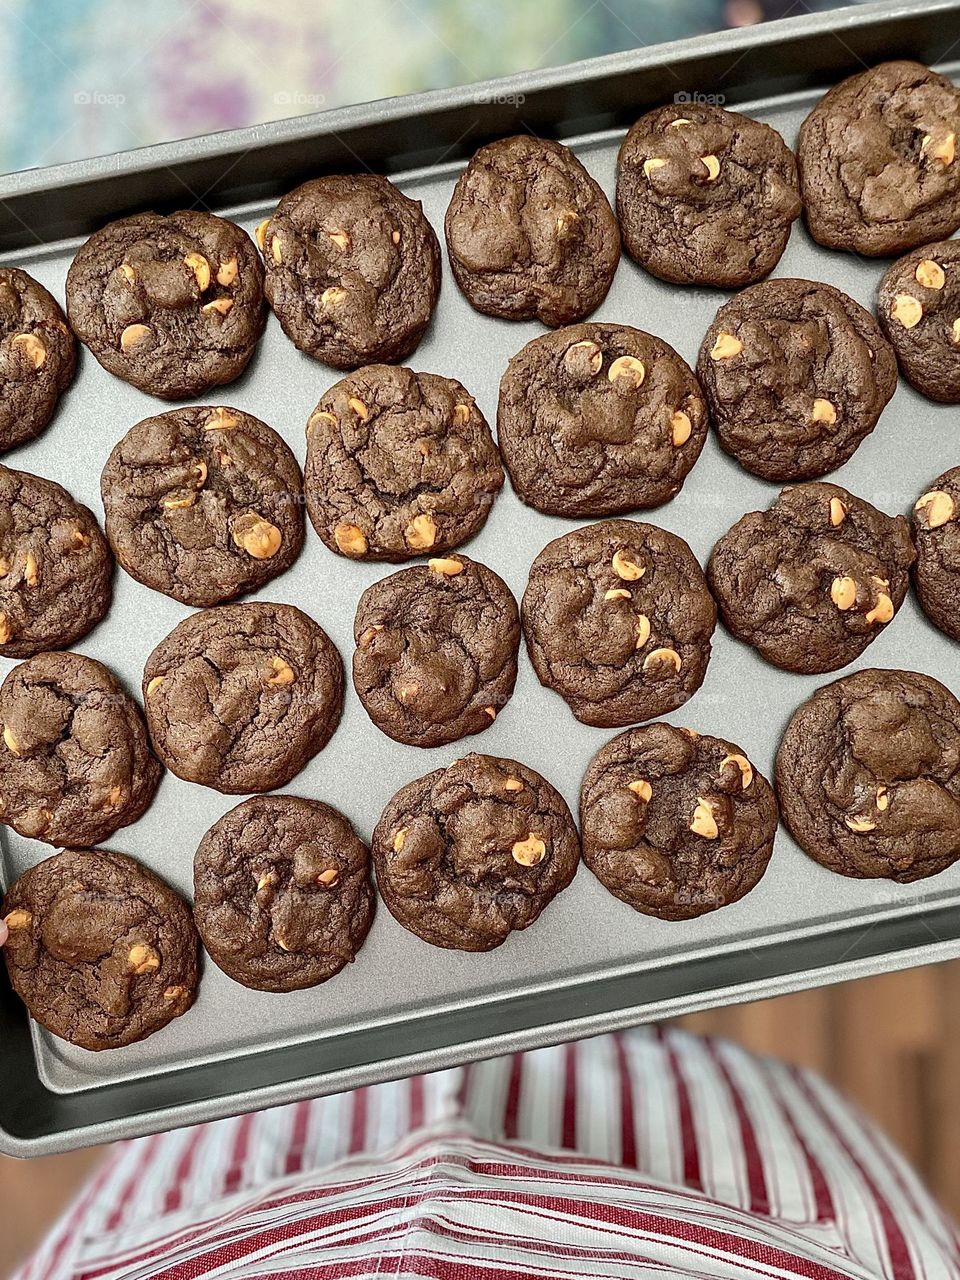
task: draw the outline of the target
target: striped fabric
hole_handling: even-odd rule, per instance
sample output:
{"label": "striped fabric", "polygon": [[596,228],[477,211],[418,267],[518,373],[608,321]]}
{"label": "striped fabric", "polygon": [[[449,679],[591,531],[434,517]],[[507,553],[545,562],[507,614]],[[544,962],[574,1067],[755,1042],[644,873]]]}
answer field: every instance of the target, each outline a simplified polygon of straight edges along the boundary
{"label": "striped fabric", "polygon": [[121,1144],[20,1276],[19,1280],[96,1280],[143,1277],[439,1277],[449,1280],[531,1280],[535,1277],[673,1277],[931,1280],[960,1278],[960,1237],[913,1172],[877,1131],[817,1077],[774,1061],[755,1058],[732,1044],[661,1029],[642,1030],[529,1053]]}

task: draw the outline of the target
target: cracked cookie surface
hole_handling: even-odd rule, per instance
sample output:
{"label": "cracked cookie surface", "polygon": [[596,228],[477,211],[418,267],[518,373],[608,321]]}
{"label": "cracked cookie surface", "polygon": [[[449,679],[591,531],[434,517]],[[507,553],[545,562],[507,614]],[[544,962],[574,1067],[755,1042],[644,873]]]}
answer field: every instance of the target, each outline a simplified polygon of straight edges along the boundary
{"label": "cracked cookie surface", "polygon": [[456,281],[472,307],[483,313],[507,319],[538,319],[550,326],[569,324],[585,317],[598,307],[609,290],[621,254],[618,225],[602,189],[568,148],[550,140],[523,135],[495,141],[476,152],[457,182],[444,222],[449,259]]}
{"label": "cracked cookie surface", "polygon": [[960,403],[960,241],[950,240],[925,245],[901,258],[890,267],[881,280],[877,310],[882,329],[895,350],[902,373],[918,391],[934,400],[947,403]]}
{"label": "cracked cookie surface", "polygon": [[801,211],[796,159],[779,134],[769,126],[718,106],[687,103],[656,108],[634,124],[621,145],[617,168],[617,210],[625,247],[634,259],[654,275],[669,282],[736,288],[758,281],[774,268],[786,247],[793,222]]}
{"label": "cracked cookie surface", "polygon": [[369,852],[344,816],[325,803],[293,796],[261,796],[247,800],[225,814],[204,836],[194,861],[194,915],[204,945],[219,967],[241,984],[261,991],[287,992],[327,982],[354,959],[370,928],[374,905]]}
{"label": "cracked cookie surface", "polygon": [[24,836],[62,847],[90,847],[137,820],[150,805],[161,777],[161,767],[151,751],[141,710],[104,665],[80,654],[58,652],[37,655],[9,671],[0,688],[0,820]]}
{"label": "cracked cookie surface", "polygon": [[393,740],[420,747],[439,746],[488,728],[512,695],[516,679],[520,628],[518,608],[509,588],[494,571],[462,555],[450,555],[399,571],[367,588],[359,602],[354,627],[353,681],[361,701],[373,722]]}
{"label": "cracked cookie surface", "polygon": [[247,365],[264,328],[263,270],[255,245],[239,226],[209,213],[182,211],[168,215],[145,213],[113,222],[94,233],[78,252],[68,272],[66,288],[68,314],[75,333],[106,370],[146,392],[164,399],[185,399],[236,379]]}
{"label": "cracked cookie surface", "polygon": [[401,360],[415,350],[429,323],[440,291],[440,244],[418,201],[411,200],[387,179],[371,174],[322,177],[308,182],[283,197],[274,215],[259,226],[257,236],[264,254],[266,295],[285,333],[300,350],[337,369],[351,369],[374,362]]}
{"label": "cracked cookie surface", "polygon": [[838,485],[813,482],[785,489],[767,511],[747,513],[716,543],[707,568],[708,580],[726,626],[739,639],[756,648],[768,661],[788,671],[823,674],[855,660],[894,618],[906,595],[915,554],[907,520],[900,516],[890,517]]}
{"label": "cracked cookie surface", "polygon": [[834,85],[800,126],[797,150],[805,217],[812,236],[823,245],[873,256],[891,255],[953,233],[960,224],[960,168],[955,150],[960,127],[960,91],[950,81],[915,62],[902,60],[883,63]]}
{"label": "cracked cookie surface", "polygon": [[144,704],[152,742],[160,759],[179,777],[227,793],[261,792],[284,786],[327,743],[339,722],[343,701],[343,668],[339,653],[320,626],[294,606],[253,601],[205,610],[187,617],[152,651],[143,675]]}
{"label": "cracked cookie surface", "polygon": [[0,655],[11,658],[28,657],[41,651],[66,648],[90,631],[105,616],[112,599],[113,559],[108,545],[92,513],[57,483],[29,473],[0,466]]}
{"label": "cracked cookie surface", "polygon": [[774,791],[735,744],[660,722],[626,731],[601,748],[589,764],[581,789],[580,814],[584,862],[611,893],[639,911],[666,920],[691,919],[739,900],[759,883],[771,858],[778,819]]}
{"label": "cracked cookie surface", "polygon": [[914,506],[913,527],[917,555],[914,567],[914,580],[918,599],[925,613],[936,626],[953,639],[960,640],[960,467],[946,471],[920,496]]}
{"label": "cracked cookie surface", "polygon": [[822,687],[793,714],[777,754],[776,779],[782,817],[796,840],[811,858],[844,875],[863,878],[886,877],[904,884],[940,873],[960,858],[960,703],[947,688],[929,676],[907,671],[866,669]]}
{"label": "cracked cookie surface", "polygon": [[102,850],[65,850],[31,868],[10,887],[0,909],[10,934],[3,952],[12,985],[34,1019],[55,1035],[88,1050],[112,1049],[144,1039],[187,1011],[195,999],[198,982],[198,938],[189,907],[161,879],[129,856]]}
{"label": "cracked cookie surface", "polygon": [[191,407],[172,410],[137,423],[113,449],[100,478],[107,536],[120,565],[140,582],[186,604],[202,607],[221,603],[258,588],[287,569],[296,558],[303,544],[302,484],[298,463],[281,437],[259,419],[235,409],[223,407]]}
{"label": "cracked cookie surface", "polygon": [[473,951],[488,951],[502,944],[512,931],[530,927],[551,899],[571,882],[579,864],[580,846],[574,821],[562,796],[536,772],[516,761],[472,753],[401,788],[389,802],[373,834],[372,849],[379,892],[392,915],[406,928],[434,946]]}
{"label": "cracked cookie surface", "polygon": [[307,423],[307,455],[304,480],[307,508],[316,532],[330,550],[352,558],[396,562],[450,550],[479,532],[504,481],[503,469],[487,423],[469,392],[456,380],[387,365],[373,365],[339,381],[325,393]]}
{"label": "cracked cookie surface", "polygon": [[21,269],[0,267],[0,452],[36,437],[51,420],[61,395],[71,383],[76,369],[76,340],[57,301],[42,285]]}
{"label": "cracked cookie surface", "polygon": [[873,316],[852,299],[831,286],[801,279],[777,278],[748,288],[721,307],[701,346],[696,370],[722,447],[752,473],[772,481],[812,479],[833,470],[848,460],[875,426],[897,383],[896,357]]}
{"label": "cracked cookie surface", "polygon": [[601,516],[661,505],[676,494],[702,450],[709,425],[705,400],[691,369],[665,341],[626,325],[588,323],[535,338],[513,357],[501,381],[497,421],[499,447],[516,491],[525,503],[547,514],[570,516]]}
{"label": "cracked cookie surface", "polygon": [[716,608],[699,563],[684,540],[653,525],[626,520],[609,520],[578,529],[549,543],[534,561],[521,605],[523,628],[530,657],[540,682],[561,695],[581,722],[600,727],[619,727],[660,716],[684,704],[702,684],[710,656],[711,638],[716,622]]}

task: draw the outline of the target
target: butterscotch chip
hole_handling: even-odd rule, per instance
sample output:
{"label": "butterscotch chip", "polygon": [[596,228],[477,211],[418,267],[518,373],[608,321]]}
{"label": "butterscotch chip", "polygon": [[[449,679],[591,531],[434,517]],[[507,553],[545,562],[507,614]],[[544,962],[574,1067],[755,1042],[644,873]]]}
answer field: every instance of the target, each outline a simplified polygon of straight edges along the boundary
{"label": "butterscotch chip", "polygon": [[923,316],[923,306],[917,298],[908,294],[897,294],[890,309],[890,316],[905,329],[911,329],[919,323]]}
{"label": "butterscotch chip", "polygon": [[923,287],[936,290],[944,288],[946,278],[942,267],[935,261],[931,259],[922,259],[917,265],[915,271],[915,278]]}
{"label": "butterscotch chip", "polygon": [[161,879],[129,857],[104,850],[70,850],[54,855],[30,869],[10,887],[0,912],[8,919],[30,917],[30,927],[12,933],[4,952],[12,985],[34,1018],[52,1033],[89,1050],[113,1049],[145,1038],[191,1007],[198,984],[198,939],[190,909]]}
{"label": "butterscotch chip", "polygon": [[777,825],[777,805],[770,784],[757,773],[748,777],[735,762],[747,760],[739,746],[660,722],[623,732],[600,749],[588,766],[581,789],[580,809],[584,859],[588,867],[611,892],[637,910],[667,920],[690,919],[739,900],[757,884],[770,861]]}
{"label": "butterscotch chip", "polygon": [[891,621],[895,613],[894,605],[888,594],[880,592],[877,596],[875,606],[864,615],[868,623],[882,625]]}
{"label": "butterscotch chip", "polygon": [[846,576],[835,577],[831,585],[831,598],[836,607],[842,611],[850,610],[854,607],[857,597],[857,583],[853,578]]}
{"label": "butterscotch chip", "polygon": [[[579,863],[579,843],[572,817],[562,797],[539,774],[513,760],[471,754],[402,787],[388,803],[374,831],[372,846],[378,889],[388,909],[400,924],[434,946],[484,952],[501,945],[513,930],[529,928],[556,894],[569,884]],[[522,795],[508,802],[503,793],[508,780],[521,781]],[[406,837],[398,849],[394,833],[404,829]]]}
{"label": "butterscotch chip", "polygon": [[671,416],[671,437],[673,445],[677,448],[682,447],[690,438],[692,431],[692,425],[689,415],[681,410],[677,410]]}
{"label": "butterscotch chip", "polygon": [[611,558],[611,565],[616,575],[620,578],[627,581],[638,581],[645,572],[645,566],[630,559],[622,549],[618,549]]}
{"label": "butterscotch chip", "polygon": [[632,598],[632,593],[628,590],[624,588],[611,588],[604,593],[604,600],[607,601],[618,599],[628,599]]}
{"label": "butterscotch chip", "polygon": [[271,238],[270,249],[270,255],[274,264],[279,265],[283,262],[283,248],[281,239],[279,235],[275,233]]}
{"label": "butterscotch chip", "polygon": [[735,753],[726,754],[719,765],[721,771],[730,765],[736,766],[741,776],[741,789],[745,791],[751,786],[754,778],[754,771],[748,759],[741,753]]}
{"label": "butterscotch chip", "polygon": [[[304,531],[301,476],[293,453],[275,431],[251,415],[222,406],[215,409],[189,407],[150,417],[134,426],[113,449],[102,474],[101,485],[108,538],[122,567],[139,581],[184,603],[199,607],[217,605],[263,585],[292,565],[302,547]],[[227,438],[230,442],[229,454],[222,446]]]}
{"label": "butterscotch chip", "polygon": [[848,508],[841,498],[834,496],[829,499],[830,524],[834,527],[838,527],[842,524],[848,513]]}
{"label": "butterscotch chip", "polygon": [[608,380],[614,382],[623,379],[631,386],[638,387],[643,383],[645,376],[645,367],[642,361],[632,356],[619,356],[611,364],[608,371]]}
{"label": "butterscotch chip", "polygon": [[[343,815],[321,802],[286,795],[254,797],[230,810],[207,832],[196,854],[194,869],[196,923],[212,960],[238,983],[259,990],[281,992],[311,987],[331,979],[356,956],[370,928],[374,907],[369,851]],[[267,895],[259,892],[257,877],[270,883]]]}
{"label": "butterscotch chip", "polygon": [[837,420],[837,414],[836,407],[829,400],[821,398],[817,398],[813,400],[812,415],[812,421],[831,425],[835,424]]}
{"label": "butterscotch chip", "polygon": [[707,181],[712,182],[716,181],[720,173],[720,164],[718,158],[714,155],[708,154],[700,158],[701,163],[707,171]]}
{"label": "butterscotch chip", "polygon": [[392,847],[394,851],[398,853],[402,851],[405,841],[408,828],[404,827],[396,831],[392,841]]}
{"label": "butterscotch chip", "polygon": [[270,659],[270,669],[272,674],[267,678],[266,683],[271,686],[278,687],[286,687],[293,683],[297,675],[293,668],[283,657],[275,656]]}
{"label": "butterscotch chip", "polygon": [[454,380],[386,365],[375,365],[335,384],[323,397],[314,414],[332,415],[322,429],[308,430],[305,481],[308,512],[319,535],[330,549],[343,552],[333,531],[346,521],[363,530],[364,548],[350,553],[372,560],[403,561],[427,551],[438,559],[478,531],[486,520],[493,497],[502,485],[503,473],[489,428],[464,387]]}
{"label": "butterscotch chip", "polygon": [[40,369],[46,361],[47,355],[47,349],[41,338],[34,334],[18,334],[11,339],[11,344],[23,353],[35,369]]}
{"label": "butterscotch chip", "polygon": [[265,251],[266,232],[271,220],[270,218],[266,218],[259,223],[255,231],[255,238],[258,245],[262,252]]}
{"label": "butterscotch chip", "polygon": [[345,231],[339,229],[329,233],[329,238],[340,250],[345,251],[349,250],[351,246],[351,240],[350,235]]}
{"label": "butterscotch chip", "polygon": [[428,566],[431,571],[439,574],[445,577],[451,577],[456,576],[463,572],[465,566],[462,560],[452,557],[445,557],[443,558],[433,558],[428,561]]}
{"label": "butterscotch chip", "polygon": [[346,301],[347,295],[347,290],[339,286],[331,286],[324,290],[320,296],[320,303],[323,308],[331,308],[340,306]]}
{"label": "butterscotch chip", "polygon": [[644,659],[642,665],[644,671],[651,670],[655,671],[659,668],[672,667],[675,672],[679,673],[682,666],[682,660],[679,654],[674,649],[667,647],[660,647],[651,651]]}
{"label": "butterscotch chip", "polygon": [[78,251],[67,276],[66,294],[70,321],[78,337],[109,372],[166,401],[193,398],[236,379],[249,362],[264,327],[263,269],[258,252],[246,233],[232,222],[196,209],[167,214],[147,213],[113,221],[92,235]]}
{"label": "butterscotch chip", "polygon": [[337,548],[345,555],[358,556],[365,554],[368,545],[366,537],[358,526],[350,524],[340,524],[333,530]]}
{"label": "butterscotch chip", "polygon": [[667,160],[657,157],[652,157],[643,161],[642,168],[645,177],[649,178],[652,174],[661,169],[666,167]]}
{"label": "butterscotch chip", "polygon": [[603,361],[603,353],[598,343],[590,339],[584,339],[571,343],[567,348],[563,357],[564,367],[575,376],[584,368],[592,377],[601,371]]}
{"label": "butterscotch chip", "polygon": [[31,912],[26,910],[13,910],[3,918],[8,930],[14,932],[28,929],[32,926],[33,916]]}
{"label": "butterscotch chip", "polygon": [[922,495],[915,505],[914,509],[920,516],[924,525],[930,529],[938,528],[954,519],[957,511],[956,503],[950,493],[943,490],[935,490]]}
{"label": "butterscotch chip", "polygon": [[722,331],[717,336],[710,350],[710,358],[716,361],[730,359],[740,354],[743,349],[743,343],[737,336]]}
{"label": "butterscotch chip", "polygon": [[643,648],[648,642],[651,634],[651,624],[649,618],[643,614],[638,614],[636,621],[636,626],[637,630],[635,648],[639,650]]}

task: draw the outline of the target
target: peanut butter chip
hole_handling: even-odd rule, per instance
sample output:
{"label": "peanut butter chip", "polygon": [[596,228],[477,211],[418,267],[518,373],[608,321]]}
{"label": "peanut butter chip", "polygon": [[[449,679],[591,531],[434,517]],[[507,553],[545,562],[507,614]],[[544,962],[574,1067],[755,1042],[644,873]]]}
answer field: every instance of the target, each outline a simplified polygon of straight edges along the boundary
{"label": "peanut butter chip", "polygon": [[338,229],[329,233],[329,239],[342,251],[348,251],[351,245],[351,239],[348,233],[343,230]]}
{"label": "peanut butter chip", "polygon": [[338,421],[336,415],[328,411],[317,411],[312,414],[308,420],[307,427],[308,432],[316,426],[321,424],[336,427]]}
{"label": "peanut butter chip", "polygon": [[936,261],[929,259],[923,259],[918,264],[915,271],[915,278],[920,285],[928,289],[939,290],[943,288],[945,283],[945,274],[943,269]]}
{"label": "peanut butter chip", "polygon": [[12,635],[12,629],[8,615],[0,611],[0,645],[4,645],[8,643]]}
{"label": "peanut butter chip", "polygon": [[154,676],[148,683],[146,689],[146,696],[150,697],[156,692],[164,681],[166,677],[160,676]]}
{"label": "peanut butter chip", "polygon": [[852,608],[856,601],[857,585],[854,579],[848,576],[840,576],[833,579],[831,586],[831,598],[836,607],[843,612]]}
{"label": "peanut butter chip", "polygon": [[524,785],[521,779],[513,777],[508,777],[504,783],[504,790],[512,792],[517,792],[524,789]]}
{"label": "peanut butter chip", "polygon": [[452,577],[458,575],[464,570],[464,566],[463,562],[453,557],[446,557],[442,558],[433,558],[428,561],[428,566],[431,571],[446,577]]}
{"label": "peanut butter chip", "polygon": [[689,118],[679,117],[670,122],[670,124],[666,127],[673,128],[678,128],[690,125],[692,122]]}
{"label": "peanut butter chip", "polygon": [[160,966],[160,957],[155,949],[145,944],[133,944],[128,953],[128,964],[131,971],[136,975],[143,975],[157,970]]}
{"label": "peanut butter chip", "polygon": [[619,357],[612,362],[608,370],[608,380],[612,383],[622,379],[628,379],[626,385],[638,387],[643,383],[645,376],[645,366],[638,358],[626,355]]}
{"label": "peanut butter chip", "polygon": [[883,785],[878,785],[876,789],[876,806],[879,812],[883,812],[888,809],[890,801],[887,787]]}
{"label": "peanut butter chip", "polygon": [[265,251],[265,244],[266,230],[271,219],[267,218],[259,223],[255,231],[255,239],[261,251]]}
{"label": "peanut butter chip", "polygon": [[618,549],[613,555],[611,563],[615,574],[621,579],[627,581],[636,581],[642,578],[646,568],[629,559],[623,551]]}
{"label": "peanut butter chip", "polygon": [[958,318],[953,321],[951,332],[952,332],[952,340],[956,343],[960,344],[960,318]]}
{"label": "peanut butter chip", "polygon": [[602,366],[603,356],[601,349],[596,343],[590,340],[582,340],[571,344],[564,353],[563,362],[568,371],[575,372],[584,363],[593,375],[599,373]]}
{"label": "peanut butter chip", "polygon": [[395,834],[392,843],[393,850],[398,853],[402,851],[405,843],[408,828],[404,827],[398,830]]}
{"label": "peanut butter chip", "polygon": [[343,554],[353,556],[361,556],[366,552],[368,544],[365,536],[360,528],[352,524],[345,523],[337,525],[334,531],[334,539],[338,548]]}
{"label": "peanut butter chip", "polygon": [[370,416],[368,407],[363,401],[356,397],[349,397],[348,404],[351,409],[361,421],[366,422]]}
{"label": "peanut butter chip", "polygon": [[187,495],[177,496],[168,496],[162,500],[162,505],[165,510],[177,510],[188,509],[194,505],[196,501],[196,494],[192,493]]}
{"label": "peanut butter chip", "polygon": [[632,598],[632,593],[628,589],[622,588],[611,588],[604,592],[604,600],[609,601],[617,599],[628,599]]}
{"label": "peanut butter chip", "polygon": [[322,886],[328,888],[334,887],[337,883],[339,879],[339,871],[335,868],[329,868],[319,873],[316,878],[318,883]]}
{"label": "peanut butter chip", "polygon": [[848,513],[848,509],[842,500],[837,497],[830,498],[829,508],[831,525],[837,527],[842,524]]}
{"label": "peanut butter chip", "polygon": [[212,300],[201,307],[200,309],[203,314],[217,314],[224,316],[229,313],[233,306],[233,299],[224,297]]}
{"label": "peanut butter chip", "polygon": [[754,776],[753,768],[747,758],[739,753],[734,753],[725,756],[722,760],[720,766],[721,771],[729,765],[735,765],[741,773],[741,790],[745,791],[751,786]]}
{"label": "peanut butter chip", "polygon": [[46,360],[47,350],[42,340],[35,334],[25,333],[14,336],[11,340],[11,344],[21,350],[36,370],[40,369]]}
{"label": "peanut butter chip", "polygon": [[519,864],[523,866],[535,866],[542,862],[546,855],[546,846],[543,840],[534,833],[529,833],[525,839],[514,843],[512,847],[512,857]]}
{"label": "peanut butter chip", "polygon": [[4,919],[4,922],[10,931],[15,931],[27,929],[32,925],[33,917],[31,912],[23,909],[16,909],[8,914]]}
{"label": "peanut butter chip", "polygon": [[123,262],[118,269],[122,276],[129,282],[134,282],[136,278],[136,273],[133,267],[130,264]]}
{"label": "peanut butter chip", "polygon": [[196,478],[196,484],[198,489],[203,487],[208,477],[208,468],[206,462],[199,458],[192,466],[192,470]]}
{"label": "peanut butter chip", "polygon": [[163,993],[163,999],[166,1001],[180,1000],[188,995],[188,990],[184,986],[178,985],[174,985],[165,989]]}
{"label": "peanut butter chip", "polygon": [[556,232],[558,239],[563,240],[570,238],[575,232],[580,220],[578,213],[575,210],[570,209],[561,211],[556,220]]}
{"label": "peanut butter chip", "polygon": [[812,421],[819,423],[823,423],[829,425],[835,424],[837,420],[837,412],[835,407],[829,400],[818,398],[813,400],[812,415]]}
{"label": "peanut butter chip", "polygon": [[186,255],[183,260],[188,269],[193,273],[198,287],[201,293],[209,287],[211,280],[211,273],[209,261],[201,254],[197,252],[191,252]]}
{"label": "peanut butter chip", "polygon": [[233,285],[238,276],[238,262],[236,256],[221,263],[218,269],[216,277],[217,282],[223,287],[229,287]]}
{"label": "peanut butter chip", "polygon": [[710,353],[712,360],[730,359],[740,354],[743,348],[743,344],[737,336],[724,332],[718,334]]}
{"label": "peanut butter chip", "polygon": [[20,757],[19,743],[13,731],[9,725],[5,725],[3,729],[3,741],[9,751],[15,756]]}
{"label": "peanut butter chip", "polygon": [[455,406],[454,413],[454,419],[457,424],[462,426],[466,424],[469,420],[471,412],[469,404],[460,403]]}
{"label": "peanut butter chip", "polygon": [[325,308],[331,307],[335,307],[342,304],[346,298],[347,292],[345,288],[338,286],[332,286],[327,288],[321,293],[320,300],[321,306]]}
{"label": "peanut butter chip", "polygon": [[482,709],[484,713],[488,716],[491,722],[495,721],[497,713],[496,709],[492,706],[484,706]]}
{"label": "peanut butter chip", "polygon": [[28,586],[32,588],[37,587],[39,580],[38,564],[36,558],[32,552],[28,552],[25,558],[24,575],[24,579]]}
{"label": "peanut butter chip", "polygon": [[361,649],[366,649],[373,641],[376,635],[385,629],[382,624],[371,625],[359,636],[358,644]]}
{"label": "peanut butter chip", "polygon": [[204,424],[204,431],[227,430],[235,428],[240,425],[240,417],[228,409],[221,407],[216,407]]}
{"label": "peanut butter chip", "polygon": [[680,656],[673,648],[661,647],[651,651],[644,660],[642,666],[644,671],[654,668],[671,666],[677,674],[682,666],[682,660]]}
{"label": "peanut butter chip", "polygon": [[393,244],[396,245],[400,243],[401,237],[401,233],[399,229],[394,229],[391,233],[391,239]]}
{"label": "peanut butter chip", "polygon": [[709,154],[701,157],[701,162],[706,169],[708,174],[707,181],[712,182],[718,178],[720,171],[720,164],[718,159],[715,155]]}
{"label": "peanut butter chip", "polygon": [[272,673],[266,680],[266,684],[270,686],[281,687],[289,686],[295,680],[295,672],[292,666],[283,658],[275,655],[270,661],[270,666]]}
{"label": "peanut butter chip", "polygon": [[651,625],[648,617],[643,614],[639,614],[636,621],[637,629],[637,635],[635,644],[635,648],[639,650],[643,648],[649,640],[651,632]]}
{"label": "peanut butter chip", "polygon": [[433,546],[436,540],[437,526],[432,516],[424,512],[415,516],[404,530],[404,540],[412,550],[426,550]]}
{"label": "peanut butter chip", "polygon": [[104,807],[111,808],[116,808],[122,801],[124,797],[124,792],[122,786],[116,785],[110,789],[105,798]]}
{"label": "peanut butter chip", "polygon": [[877,603],[865,616],[867,623],[884,625],[892,620],[895,611],[891,598],[886,593],[879,593],[877,597]]}
{"label": "peanut butter chip", "polygon": [[129,325],[122,330],[120,341],[121,350],[125,353],[130,352],[142,344],[151,337],[152,331],[147,325],[138,323]]}
{"label": "peanut butter chip", "polygon": [[278,266],[283,262],[283,254],[282,245],[279,236],[275,234],[271,240],[271,255],[274,261]]}
{"label": "peanut butter chip", "polygon": [[247,512],[233,521],[231,533],[234,543],[255,559],[261,560],[270,558],[279,551],[282,541],[282,534],[278,528],[255,512]]}
{"label": "peanut butter chip", "polygon": [[645,176],[649,178],[651,174],[666,166],[667,160],[660,158],[651,158],[643,161],[643,171]]}
{"label": "peanut butter chip", "polygon": [[681,410],[677,410],[672,413],[670,424],[671,428],[673,445],[678,448],[683,446],[690,438],[692,431],[692,426],[689,416]]}
{"label": "peanut butter chip", "polygon": [[627,788],[644,803],[649,803],[652,797],[652,787],[649,781],[645,779],[637,779],[627,784]]}
{"label": "peanut butter chip", "polygon": [[891,317],[907,329],[915,327],[921,320],[923,313],[922,305],[918,299],[909,294],[897,294],[890,311]]}
{"label": "peanut butter chip", "polygon": [[941,527],[955,518],[956,514],[956,505],[951,495],[944,491],[930,491],[921,496],[915,505],[915,511],[921,514],[927,527],[931,529]]}
{"label": "peanut butter chip", "polygon": [[698,795],[697,802],[689,828],[694,834],[706,839],[718,839],[719,831],[710,803]]}
{"label": "peanut butter chip", "polygon": [[948,167],[953,163],[955,156],[955,150],[956,134],[951,131],[936,140],[930,135],[925,135],[922,142],[921,151],[929,157],[931,161],[944,168]]}
{"label": "peanut butter chip", "polygon": [[875,830],[876,826],[875,822],[869,818],[864,816],[844,817],[844,823],[849,829],[855,833],[862,834]]}

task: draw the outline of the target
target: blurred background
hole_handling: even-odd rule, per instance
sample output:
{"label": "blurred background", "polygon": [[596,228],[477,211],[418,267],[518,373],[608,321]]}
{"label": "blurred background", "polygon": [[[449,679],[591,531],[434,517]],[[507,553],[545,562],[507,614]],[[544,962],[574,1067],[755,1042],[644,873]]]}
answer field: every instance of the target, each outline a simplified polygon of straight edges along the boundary
{"label": "blurred background", "polygon": [[[452,85],[736,26],[843,6],[826,0],[313,0],[153,0],[0,0],[0,168],[6,171],[50,164],[216,130],[274,120],[374,98]],[[755,1050],[816,1067],[880,1121],[955,1215],[960,1215],[960,1117],[954,1104],[960,1069],[960,962],[686,1018],[683,1025],[728,1036]],[[32,1247],[104,1153],[95,1150],[23,1164],[0,1158],[1,1276]]]}

